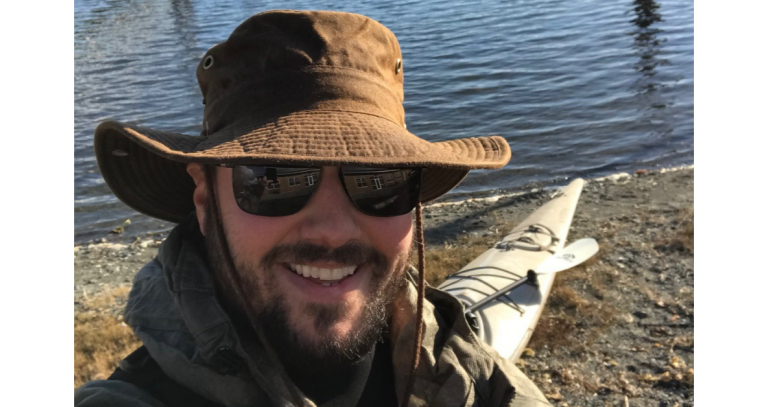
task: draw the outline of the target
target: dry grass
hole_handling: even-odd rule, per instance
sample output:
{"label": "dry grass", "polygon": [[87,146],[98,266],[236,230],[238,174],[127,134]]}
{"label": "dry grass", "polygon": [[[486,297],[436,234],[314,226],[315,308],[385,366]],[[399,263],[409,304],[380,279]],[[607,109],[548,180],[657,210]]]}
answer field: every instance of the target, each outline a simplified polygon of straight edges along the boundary
{"label": "dry grass", "polygon": [[117,300],[124,300],[127,296],[129,289],[125,287],[120,287],[90,298],[82,298],[83,310],[75,313],[74,322],[74,343],[75,351],[74,384],[75,388],[91,380],[106,379],[118,365],[119,361],[141,345],[129,327],[123,323],[120,317],[113,316],[109,309],[115,306]]}
{"label": "dry grass", "polygon": [[[426,267],[425,265],[426,281],[432,286],[437,286],[445,280],[447,276],[457,272],[468,263],[490,248],[501,238],[501,232],[490,236],[484,237],[473,235],[465,235],[461,236],[454,241],[440,246],[427,246],[425,255]],[[416,254],[414,252],[413,264],[417,264]]]}
{"label": "dry grass", "polygon": [[[613,302],[611,287],[617,274],[616,270],[599,260],[610,250],[610,246],[601,244],[601,251],[594,257],[580,265],[560,274],[555,280],[547,302],[547,306],[538,323],[530,341],[530,346],[534,349],[548,348],[550,349],[571,347],[574,351],[581,351],[616,323],[618,311],[611,303]],[[573,287],[584,287],[590,298],[586,298]]]}

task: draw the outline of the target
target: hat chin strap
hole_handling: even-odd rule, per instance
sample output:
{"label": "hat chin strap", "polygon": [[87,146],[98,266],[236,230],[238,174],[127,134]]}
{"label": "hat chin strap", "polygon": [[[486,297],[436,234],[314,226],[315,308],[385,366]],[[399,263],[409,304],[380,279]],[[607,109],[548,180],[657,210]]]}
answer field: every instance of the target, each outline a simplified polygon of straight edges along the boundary
{"label": "hat chin strap", "polygon": [[416,232],[418,259],[418,271],[419,275],[418,284],[418,293],[416,315],[417,328],[413,348],[413,353],[411,370],[409,374],[409,378],[400,405],[402,407],[408,406],[409,399],[412,392],[420,357],[420,351],[424,329],[423,324],[423,305],[425,294],[425,275],[424,271],[425,257],[425,248],[422,215],[422,205],[420,201],[416,207]]}

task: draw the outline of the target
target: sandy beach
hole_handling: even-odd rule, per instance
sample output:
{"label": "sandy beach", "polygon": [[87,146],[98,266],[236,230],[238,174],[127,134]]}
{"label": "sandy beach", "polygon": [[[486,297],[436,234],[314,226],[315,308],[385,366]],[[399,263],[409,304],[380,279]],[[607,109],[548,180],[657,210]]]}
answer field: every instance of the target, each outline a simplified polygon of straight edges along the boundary
{"label": "sandy beach", "polygon": [[[694,171],[693,166],[659,171],[639,170],[633,174],[620,174],[587,182],[577,209],[568,240],[591,236],[600,242],[601,252],[585,264],[558,275],[546,308],[527,350],[517,364],[542,390],[555,406],[693,406],[694,324],[694,257],[693,253]],[[438,258],[435,268],[446,267],[441,254],[456,253],[459,268],[463,258],[484,251],[514,226],[550,198],[553,190],[536,190],[525,193],[438,203],[425,208],[425,233],[428,250]],[[164,235],[146,236],[127,242],[118,234],[112,234],[99,241],[75,246],[74,302],[77,328],[78,314],[101,315],[119,322],[126,295],[134,275],[143,265],[154,257]],[[435,284],[448,270],[432,272],[429,280]],[[93,302],[104,295],[111,295],[114,300]],[[99,373],[89,373],[86,378],[98,377]]]}

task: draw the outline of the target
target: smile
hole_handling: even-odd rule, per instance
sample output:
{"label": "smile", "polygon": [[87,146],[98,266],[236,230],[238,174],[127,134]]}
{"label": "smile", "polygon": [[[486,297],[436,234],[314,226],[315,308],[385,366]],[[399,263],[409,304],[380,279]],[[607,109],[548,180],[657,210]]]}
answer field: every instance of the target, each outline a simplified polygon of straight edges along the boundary
{"label": "smile", "polygon": [[306,278],[315,280],[315,282],[325,287],[331,287],[339,284],[340,280],[354,274],[359,265],[354,265],[338,268],[323,268],[299,264],[288,264],[289,268],[295,273]]}

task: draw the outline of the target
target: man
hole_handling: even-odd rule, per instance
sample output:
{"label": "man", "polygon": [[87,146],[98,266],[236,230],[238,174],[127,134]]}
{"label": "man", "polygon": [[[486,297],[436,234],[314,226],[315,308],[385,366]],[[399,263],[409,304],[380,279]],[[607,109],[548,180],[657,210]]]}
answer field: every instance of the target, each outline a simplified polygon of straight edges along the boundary
{"label": "man", "polygon": [[[512,157],[508,144],[498,136],[429,143],[407,132],[404,121],[402,56],[395,36],[381,24],[363,16],[348,13],[276,11],[257,14],[240,25],[227,40],[207,51],[196,71],[205,106],[201,138],[113,122],[102,123],[95,132],[95,149],[102,175],[116,196],[135,209],[158,218],[179,223],[160,248],[157,258],[137,273],[124,318],[145,345],[124,360],[109,380],[88,383],[76,391],[76,405],[204,406],[320,405],[324,406],[463,405],[548,405],[539,390],[513,366],[474,336],[457,299],[425,285],[420,205],[446,193],[463,179],[471,168],[501,168]],[[408,265],[414,240],[419,254],[418,271]]]}

